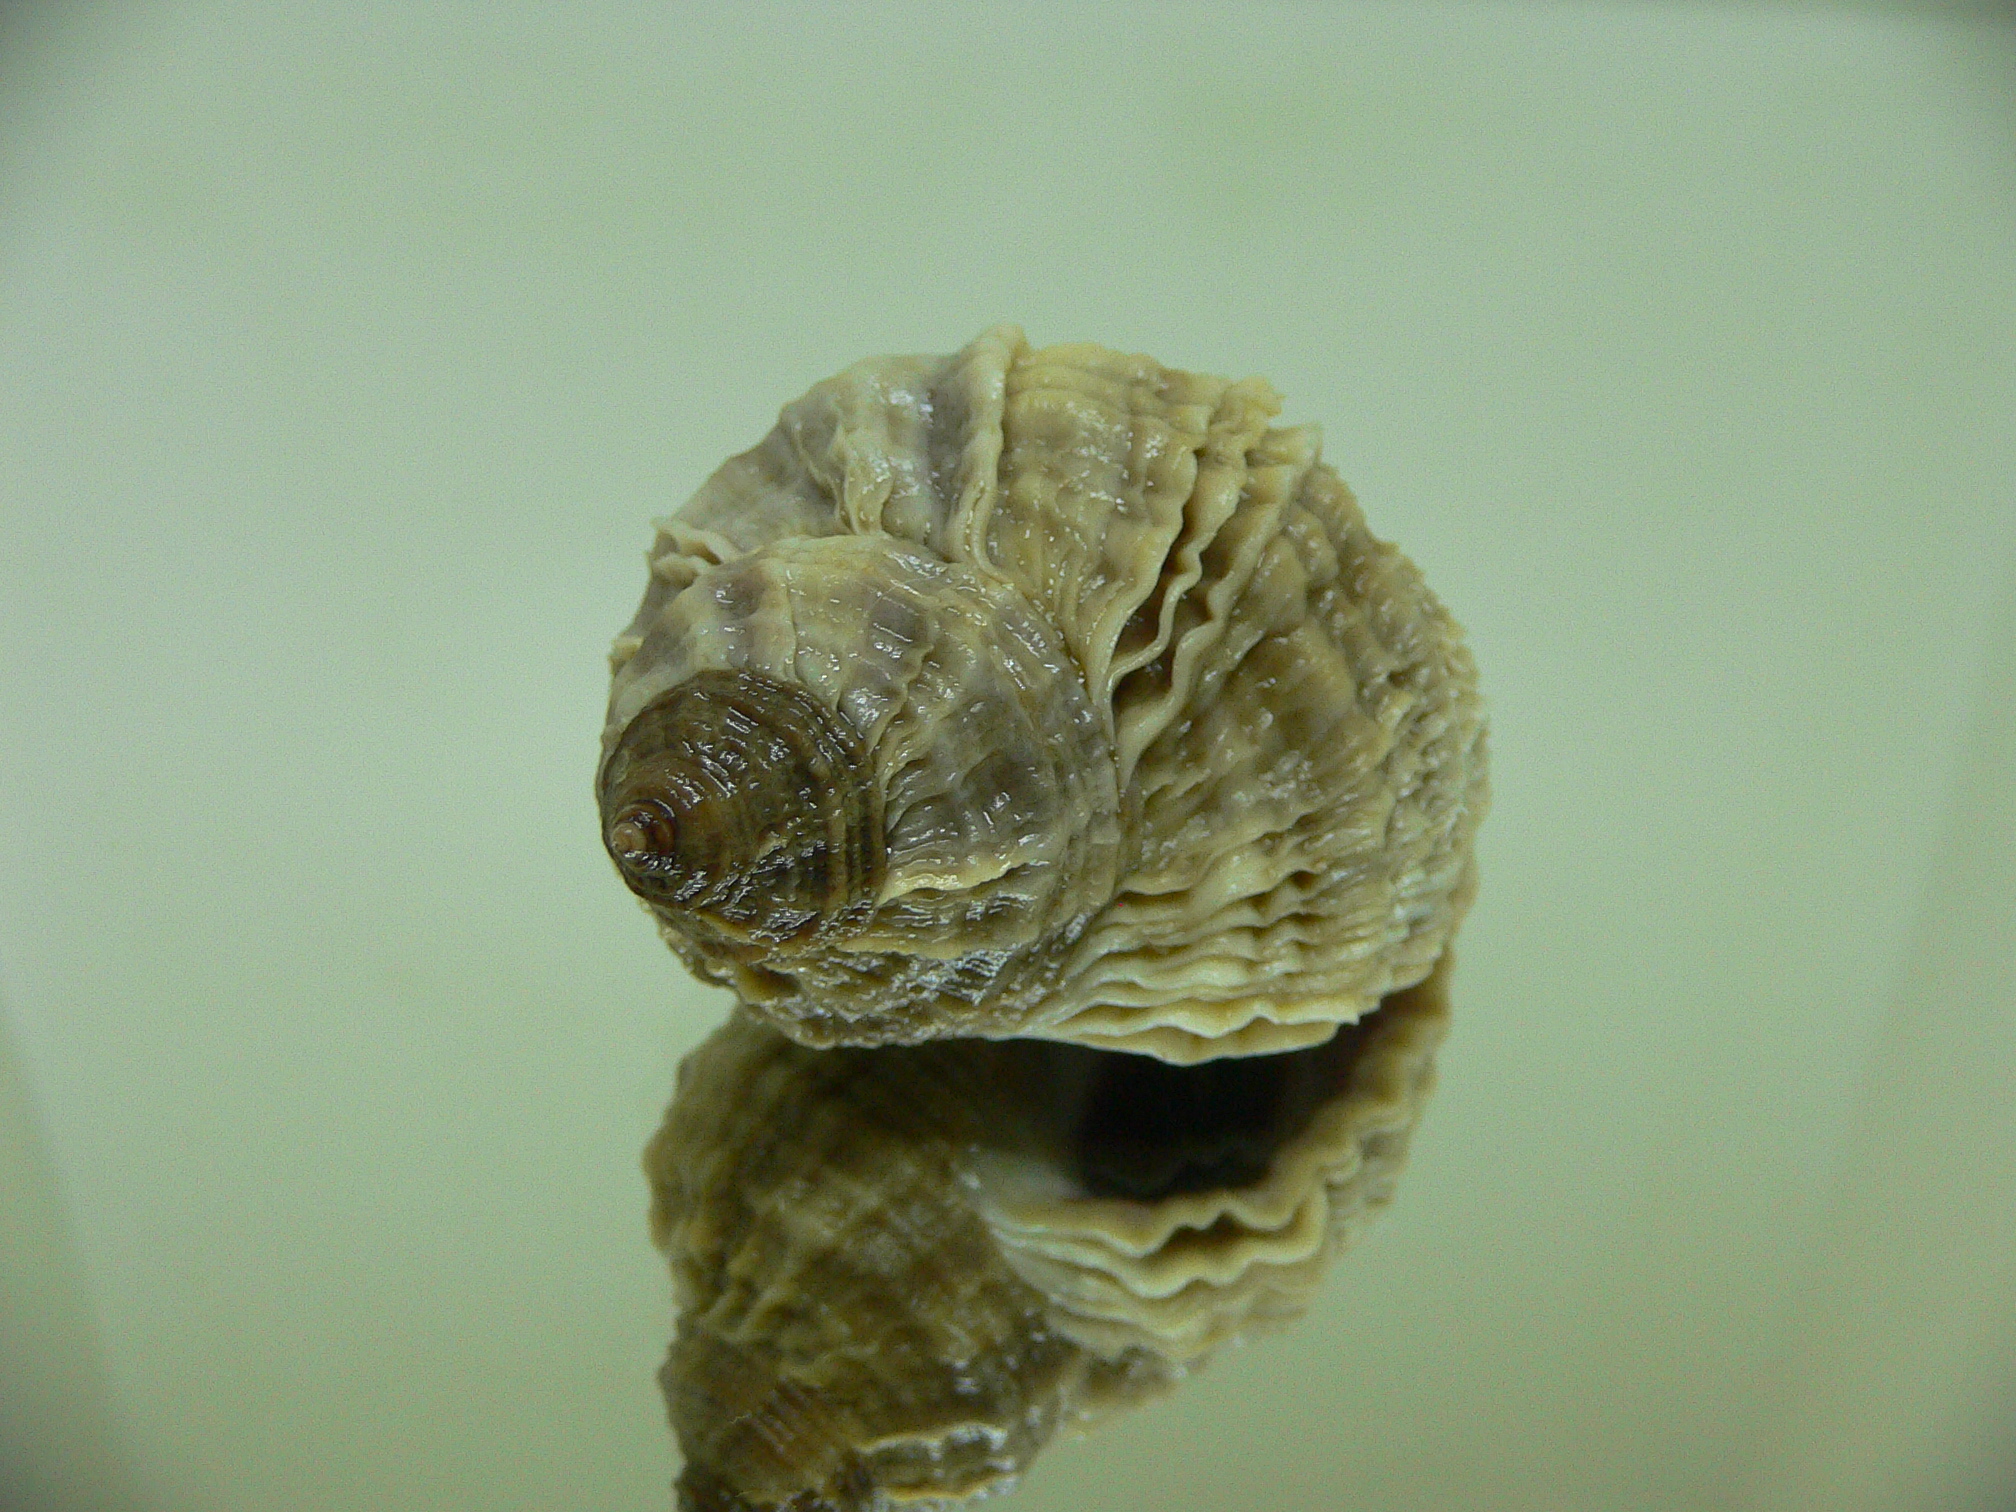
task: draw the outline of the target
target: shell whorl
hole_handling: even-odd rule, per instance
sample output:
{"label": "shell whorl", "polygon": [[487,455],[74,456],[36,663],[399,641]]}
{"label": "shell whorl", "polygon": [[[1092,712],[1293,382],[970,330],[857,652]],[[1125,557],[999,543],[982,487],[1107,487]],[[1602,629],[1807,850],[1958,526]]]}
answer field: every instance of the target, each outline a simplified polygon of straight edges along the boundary
{"label": "shell whorl", "polygon": [[[628,883],[657,915],[667,939],[693,966],[811,1044],[886,1042],[1013,1030],[1054,972],[1059,942],[1076,938],[1114,886],[1120,839],[1110,743],[1055,633],[1011,585],[881,535],[784,539],[698,567],[680,557],[661,570],[685,581],[648,602],[649,628],[618,673],[600,780],[605,839]],[[685,764],[714,773],[712,821],[684,852],[704,882],[662,886],[649,865],[626,859],[616,835],[638,800],[630,751],[662,745],[656,726],[687,711],[717,713],[708,728],[723,750],[681,745]],[[772,885],[760,858],[771,830],[804,835],[808,849],[778,846],[777,879],[801,886],[765,900]],[[734,897],[746,915],[775,918],[774,928],[723,931],[712,897]],[[734,708],[715,689],[764,689],[764,714]],[[824,905],[809,919],[806,890],[825,880]]]}
{"label": "shell whorl", "polygon": [[[1036,350],[1004,326],[949,357],[882,358],[854,366],[787,407],[764,442],[726,463],[658,533],[644,605],[617,645],[603,769],[605,839],[675,950],[808,1045],[904,1043],[952,1035],[1046,1037],[1188,1061],[1309,1046],[1430,972],[1469,902],[1471,838],[1486,804],[1481,706],[1462,636],[1404,556],[1373,538],[1310,428],[1273,428],[1278,401],[1264,382],[1228,382],[1085,345]],[[850,778],[813,782],[819,805],[766,852],[779,795],[809,780],[750,774],[749,817],[723,787],[713,850],[679,850],[686,882],[672,887],[656,808],[611,809],[610,780],[638,723],[693,679],[733,675],[788,689],[798,773],[839,752]]]}

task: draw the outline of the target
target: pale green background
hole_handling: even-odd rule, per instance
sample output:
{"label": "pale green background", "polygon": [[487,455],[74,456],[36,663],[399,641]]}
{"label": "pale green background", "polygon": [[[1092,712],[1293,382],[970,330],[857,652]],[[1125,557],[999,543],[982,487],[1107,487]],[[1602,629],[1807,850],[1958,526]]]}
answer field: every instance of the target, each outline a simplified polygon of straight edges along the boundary
{"label": "pale green background", "polygon": [[16,6],[0,36],[0,1504],[160,1512],[667,1508],[675,1460],[651,1374],[672,1326],[635,1160],[679,1061],[724,1009],[679,973],[600,856],[589,788],[608,643],[641,592],[648,526],[809,383],[868,353],[952,349],[998,318],[1221,373],[1265,373],[1470,629],[1492,705],[1497,796],[1456,982],[1459,1023],[1401,1201],[1297,1330],[1222,1356],[1178,1396],[1042,1461],[1014,1507],[1529,1512],[1984,1507],[2016,1475],[2016,303],[2016,56],[2009,22],[1843,9],[1489,6],[787,9],[398,3]]}

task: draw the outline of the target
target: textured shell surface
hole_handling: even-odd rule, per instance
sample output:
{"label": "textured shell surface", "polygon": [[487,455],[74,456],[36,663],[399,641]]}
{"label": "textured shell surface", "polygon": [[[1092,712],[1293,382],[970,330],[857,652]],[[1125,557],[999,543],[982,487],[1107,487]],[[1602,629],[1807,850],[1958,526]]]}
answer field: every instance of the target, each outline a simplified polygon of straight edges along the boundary
{"label": "textured shell surface", "polygon": [[1186,1066],[1061,1043],[960,1041],[874,1049],[810,1050],[749,1013],[737,1013],[684,1063],[674,1103],[646,1153],[654,1237],[670,1260],[682,1317],[660,1377],[684,1458],[680,1504],[691,1512],[848,1512],[951,1505],[1011,1488],[1049,1442],[1167,1390],[1226,1341],[1291,1319],[1306,1306],[1327,1264],[1387,1202],[1432,1082],[1432,1060],[1447,1023],[1446,963],[1314,1048]]}
{"label": "textured shell surface", "polygon": [[790,403],[762,443],[729,461],[657,533],[643,605],[618,642],[598,786],[607,848],[678,954],[789,1036],[811,1046],[901,1044],[948,1036],[1041,1037],[1185,1062],[1309,1047],[1430,972],[1473,892],[1472,837],[1486,805],[1483,724],[1472,662],[1458,630],[1406,557],[1373,537],[1310,427],[1274,427],[1279,402],[1265,383],[1203,377],[1086,344],[1037,349],[1003,326],[950,356],[872,359]]}

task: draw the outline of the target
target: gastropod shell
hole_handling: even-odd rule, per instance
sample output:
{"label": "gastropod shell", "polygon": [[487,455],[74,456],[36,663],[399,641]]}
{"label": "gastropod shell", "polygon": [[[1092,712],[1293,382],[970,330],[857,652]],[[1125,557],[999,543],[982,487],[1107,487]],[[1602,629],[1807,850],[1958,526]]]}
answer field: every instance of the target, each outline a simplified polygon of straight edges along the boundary
{"label": "gastropod shell", "polygon": [[598,783],[605,847],[685,962],[793,1040],[813,1048],[1032,1037],[1186,1062],[1312,1047],[1431,972],[1474,892],[1472,840],[1486,805],[1484,730],[1472,660],[1455,625],[1404,555],[1373,537],[1310,427],[1274,427],[1279,402],[1265,383],[1203,377],[1086,344],[1033,349],[1015,327],[995,328],[952,356],[871,359],[815,387],[658,528],[643,605],[617,644]]}

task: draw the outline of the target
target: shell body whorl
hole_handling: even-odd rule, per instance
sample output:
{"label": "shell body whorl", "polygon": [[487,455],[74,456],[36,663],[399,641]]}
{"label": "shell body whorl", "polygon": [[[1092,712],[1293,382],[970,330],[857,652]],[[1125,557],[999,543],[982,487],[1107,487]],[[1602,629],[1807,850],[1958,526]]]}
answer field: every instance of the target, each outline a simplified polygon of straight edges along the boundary
{"label": "shell body whorl", "polygon": [[[659,529],[644,605],[617,645],[601,780],[605,843],[682,958],[806,1045],[905,1043],[956,1035],[1049,1037],[1184,1062],[1310,1046],[1430,972],[1471,894],[1470,840],[1486,803],[1481,712],[1461,635],[1404,556],[1373,538],[1310,430],[1271,427],[1279,403],[1263,382],[1230,383],[1087,345],[1035,350],[1004,326],[949,357],[873,359],[815,387]],[[638,751],[668,749],[653,720],[707,712],[700,689],[767,689],[742,813],[722,757],[708,782],[640,784]]]}

